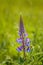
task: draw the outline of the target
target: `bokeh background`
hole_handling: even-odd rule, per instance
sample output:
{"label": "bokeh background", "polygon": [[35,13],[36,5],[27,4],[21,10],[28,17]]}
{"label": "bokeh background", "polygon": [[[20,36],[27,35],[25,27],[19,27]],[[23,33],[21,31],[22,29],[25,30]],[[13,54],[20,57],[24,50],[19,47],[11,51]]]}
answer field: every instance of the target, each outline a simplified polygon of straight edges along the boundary
{"label": "bokeh background", "polygon": [[[0,0],[0,65],[43,65],[43,0]],[[20,36],[18,35],[19,27],[20,13],[22,13],[23,19],[24,24],[26,32],[28,33],[28,39],[29,37],[31,41],[30,44],[32,47],[31,51],[25,54],[27,54],[27,59],[24,63],[23,57],[23,53],[21,52],[22,53],[18,53],[18,51],[16,49],[18,46],[19,45],[16,41],[16,39]]]}

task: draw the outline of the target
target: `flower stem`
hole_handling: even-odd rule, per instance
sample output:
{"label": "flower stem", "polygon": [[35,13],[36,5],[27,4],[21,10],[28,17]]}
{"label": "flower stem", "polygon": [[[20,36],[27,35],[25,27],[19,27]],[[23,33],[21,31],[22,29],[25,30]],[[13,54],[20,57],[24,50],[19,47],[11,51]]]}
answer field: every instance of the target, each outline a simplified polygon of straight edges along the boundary
{"label": "flower stem", "polygon": [[24,36],[22,33],[22,39],[23,49],[24,61],[26,58],[25,47]]}

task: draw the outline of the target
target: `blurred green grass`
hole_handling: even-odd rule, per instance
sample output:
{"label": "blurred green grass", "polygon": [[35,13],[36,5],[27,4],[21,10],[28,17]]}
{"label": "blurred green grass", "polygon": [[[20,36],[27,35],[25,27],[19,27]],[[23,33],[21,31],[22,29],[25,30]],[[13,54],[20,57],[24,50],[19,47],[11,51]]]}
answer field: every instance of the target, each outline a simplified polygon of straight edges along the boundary
{"label": "blurred green grass", "polygon": [[[28,65],[43,65],[43,0],[15,0],[17,1],[13,0],[0,0],[0,65],[25,65],[23,64]],[[18,45],[18,42],[17,44],[16,40],[19,36],[18,37],[18,32],[19,28],[18,30],[19,25],[20,11],[22,13],[24,24],[27,34],[28,32],[28,37],[29,37],[31,41],[30,45],[32,45],[32,48],[30,53],[27,53],[27,60],[24,62],[22,58],[20,60],[20,57],[18,57],[18,52],[17,53],[16,49]],[[19,55],[22,57],[24,56],[22,54],[24,53],[20,53]]]}

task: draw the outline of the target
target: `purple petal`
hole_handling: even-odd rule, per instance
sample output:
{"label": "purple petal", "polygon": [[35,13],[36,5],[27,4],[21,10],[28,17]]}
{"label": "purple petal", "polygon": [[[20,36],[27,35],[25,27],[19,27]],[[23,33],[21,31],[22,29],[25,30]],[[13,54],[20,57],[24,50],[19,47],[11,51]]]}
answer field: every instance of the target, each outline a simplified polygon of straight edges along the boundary
{"label": "purple petal", "polygon": [[30,46],[30,45],[29,41],[27,44],[26,42],[26,46]]}
{"label": "purple petal", "polygon": [[23,46],[21,46],[16,49],[20,52],[22,50]]}
{"label": "purple petal", "polygon": [[21,52],[20,51],[22,50],[18,48],[17,47],[17,51]]}
{"label": "purple petal", "polygon": [[28,46],[27,51],[28,52],[30,52],[30,48]]}
{"label": "purple petal", "polygon": [[29,35],[26,33],[23,35],[27,37]]}
{"label": "purple petal", "polygon": [[20,31],[19,33],[20,37],[22,35]]}
{"label": "purple petal", "polygon": [[23,46],[18,47],[22,50]]}
{"label": "purple petal", "polygon": [[17,39],[18,44],[19,43],[22,43],[22,39],[20,38],[21,39]]}
{"label": "purple petal", "polygon": [[26,41],[27,43],[31,41],[30,40],[29,38],[26,38]]}

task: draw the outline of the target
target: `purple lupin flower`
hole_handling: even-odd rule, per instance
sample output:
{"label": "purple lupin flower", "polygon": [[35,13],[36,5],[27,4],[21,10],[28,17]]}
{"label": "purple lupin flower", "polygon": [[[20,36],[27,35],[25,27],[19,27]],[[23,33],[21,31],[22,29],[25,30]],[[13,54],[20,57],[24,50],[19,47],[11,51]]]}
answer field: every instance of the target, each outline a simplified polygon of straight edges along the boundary
{"label": "purple lupin flower", "polygon": [[23,47],[24,46],[21,46],[16,49],[20,52],[21,50],[22,52]]}
{"label": "purple lupin flower", "polygon": [[20,38],[16,40],[18,43],[22,43],[22,39]]}
{"label": "purple lupin flower", "polygon": [[[17,49],[19,52],[23,50],[24,54],[24,58],[26,56],[25,51],[29,52],[30,50],[30,46],[29,48],[30,44],[30,40],[31,39],[27,38],[26,39],[24,38],[28,36],[26,32],[25,34],[24,26],[22,18],[22,16],[20,16],[20,20],[19,31],[20,38],[16,40],[18,41],[17,42],[22,44],[23,45],[17,48]],[[26,47],[27,47],[27,48],[26,49]]]}
{"label": "purple lupin flower", "polygon": [[26,33],[23,35],[27,37],[29,35]]}

